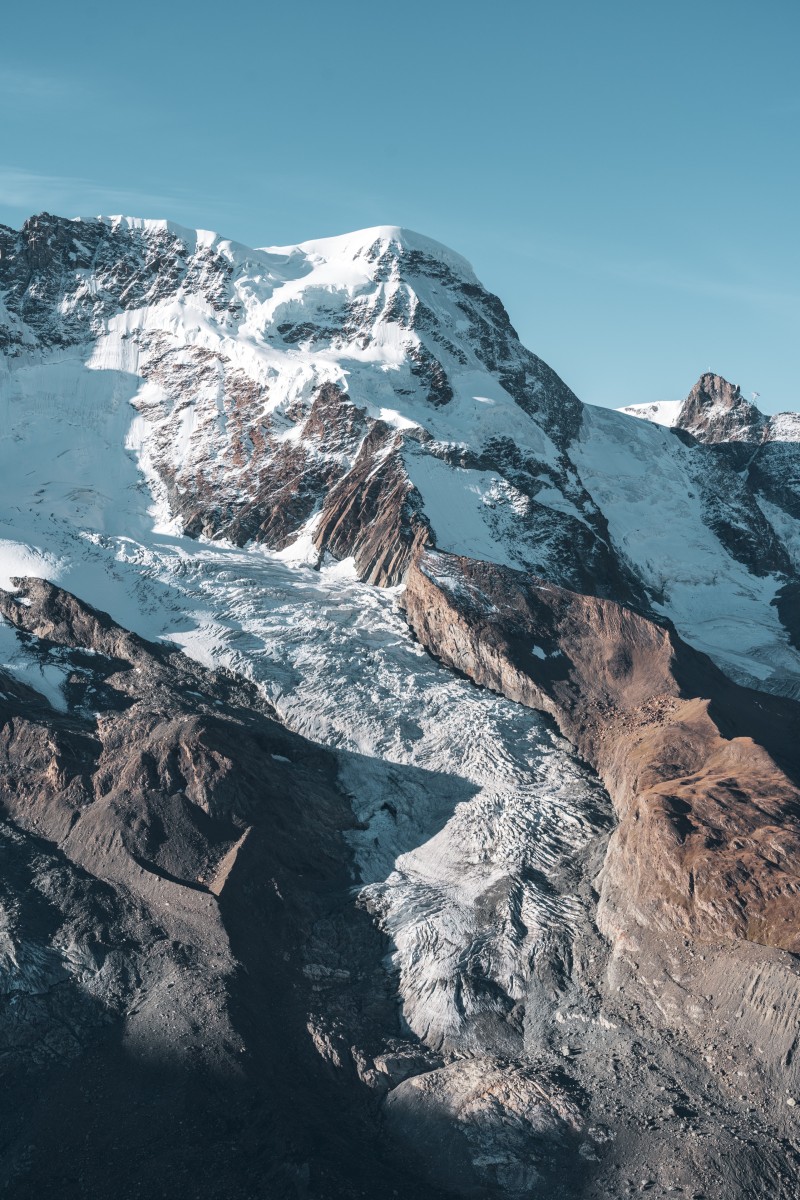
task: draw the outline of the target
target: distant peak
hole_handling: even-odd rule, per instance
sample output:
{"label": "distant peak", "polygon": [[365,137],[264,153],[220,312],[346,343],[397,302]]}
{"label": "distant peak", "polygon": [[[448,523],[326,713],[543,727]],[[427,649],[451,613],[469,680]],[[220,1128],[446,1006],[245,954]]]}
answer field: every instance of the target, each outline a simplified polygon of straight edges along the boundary
{"label": "distant peak", "polygon": [[740,387],[731,383],[720,375],[708,371],[702,375],[689,394],[681,408],[676,424],[690,433],[699,440],[712,442],[727,441],[761,441],[767,419],[756,406],[742,396]]}
{"label": "distant peak", "polygon": [[686,403],[692,402],[694,405],[706,408],[719,406],[725,409],[731,409],[740,403],[749,403],[743,399],[739,385],[732,384],[722,376],[711,372],[707,372],[702,375],[689,394]]}

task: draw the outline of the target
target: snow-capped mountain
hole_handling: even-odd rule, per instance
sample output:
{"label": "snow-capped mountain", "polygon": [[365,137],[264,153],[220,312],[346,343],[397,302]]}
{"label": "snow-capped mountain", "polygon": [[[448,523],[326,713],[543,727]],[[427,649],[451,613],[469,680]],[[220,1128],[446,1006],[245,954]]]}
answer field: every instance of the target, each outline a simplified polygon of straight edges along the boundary
{"label": "snow-capped mountain", "polygon": [[[27,394],[65,395],[86,411],[82,396],[115,394],[123,423],[135,408],[124,434],[155,494],[164,529],[317,556],[353,557],[361,579],[397,584],[421,545],[534,572],[565,586],[638,603],[674,620],[681,633],[737,676],[776,691],[794,690],[798,665],[792,582],[798,550],[794,489],[771,489],[766,507],[758,490],[724,459],[656,427],[581,404],[554,372],[521,345],[500,302],[482,288],[464,259],[422,236],[388,226],[306,244],[257,251],[165,223],[123,220],[72,222],[44,216],[0,235],[7,376],[3,391],[17,412],[28,412]],[[692,431],[708,409],[700,396]]]}
{"label": "snow-capped mountain", "polygon": [[[736,1082],[745,1073],[752,1099],[796,1084],[796,772],[791,746],[799,690],[800,492],[794,417],[764,418],[719,377],[705,376],[677,411],[619,413],[587,406],[517,338],[504,309],[459,255],[418,234],[388,226],[289,247],[250,249],[206,232],[128,218],[72,221],[41,214],[18,231],[0,228],[0,520],[3,842],[14,868],[0,927],[0,968],[23,1002],[4,1026],[15,1070],[67,1068],[78,1096],[100,1089],[127,1113],[147,1104],[150,1075],[121,1092],[119,1061],[173,1063],[159,1106],[164,1140],[142,1158],[159,1187],[175,1141],[187,1136],[199,1195],[361,1196],[621,1197],[651,1169],[678,1186],[737,1198],[778,1194],[793,1161],[779,1131],[752,1123]],[[22,1130],[13,1142],[8,1178],[47,1196]],[[109,1162],[129,1152],[109,1104],[92,1126]],[[205,1136],[229,1105],[237,1154]],[[95,1056],[103,1019],[119,1032],[122,1058]],[[44,922],[18,898],[37,886],[51,908]],[[688,1152],[677,1126],[708,1146],[701,1162]],[[135,1144],[148,1146],[152,1123],[135,1117]],[[50,1051],[48,1028],[78,1013]],[[46,1149],[69,1175],[62,1138]]]}

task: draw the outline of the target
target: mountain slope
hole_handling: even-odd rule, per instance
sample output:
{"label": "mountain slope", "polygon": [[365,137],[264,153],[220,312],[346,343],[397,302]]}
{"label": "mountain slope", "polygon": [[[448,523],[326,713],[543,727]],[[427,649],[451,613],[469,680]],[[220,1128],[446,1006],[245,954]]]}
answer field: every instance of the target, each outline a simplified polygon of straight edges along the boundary
{"label": "mountain slope", "polygon": [[[21,632],[26,654],[58,664],[67,677],[61,713],[3,672],[2,723],[2,990],[0,1037],[4,1073],[2,1186],[9,1196],[129,1196],[169,1187],[173,1194],[209,1197],[268,1187],[275,1196],[296,1196],[313,1152],[313,1179],[327,1195],[349,1196],[401,1177],[383,1157],[380,1144],[309,1044],[306,1026],[315,982],[303,950],[317,921],[335,922],[336,898],[350,887],[349,856],[338,832],[354,822],[348,801],[337,782],[334,756],[281,726],[255,688],[230,674],[210,672],[171,649],[145,642],[58,588],[32,581],[0,597],[4,617]],[[340,932],[350,968],[381,976],[382,939],[356,912]],[[372,1147],[361,1172],[340,1152],[324,1114],[326,1103],[339,1109]],[[371,1014],[352,1031],[367,1045],[381,1013],[380,995],[371,995]],[[337,949],[328,949],[326,970],[336,979]],[[291,1118],[292,1104],[305,1114],[302,1126]],[[393,1007],[386,997],[384,1021],[390,1023]]]}
{"label": "mountain slope", "polygon": [[[175,1195],[257,1192],[325,1200],[363,1195],[620,1198],[643,1181],[738,1199],[794,1195],[793,1106],[773,1107],[797,1083],[793,746],[773,760],[767,734],[796,719],[798,517],[773,465],[749,470],[758,424],[718,379],[694,389],[692,429],[668,429],[581,404],[550,368],[520,344],[504,310],[456,253],[394,226],[294,246],[255,250],[167,223],[121,218],[71,222],[44,214],[0,235],[0,492],[0,652],[5,696],[1,801],[9,831],[12,980],[45,981],[44,997],[21,1041],[61,1018],[49,981],[67,974],[82,1006],[98,993],[120,1060],[87,1017],[69,1072],[105,1102],[75,1176],[68,1160],[86,1118],[76,1109],[58,1154],[61,1194],[103,1193],[91,1141],[121,1164],[132,1141],[113,1141],[130,1078],[157,1089],[165,1134],[151,1143],[144,1118],[134,1139],[148,1186],[163,1164]],[[53,1112],[75,1096],[53,1063],[27,1061],[14,1046],[14,1071],[30,1098],[16,1132],[7,1186],[43,1195],[47,1168],[26,1156],[26,1121],[54,1154]],[[186,1134],[179,1126],[192,1089],[197,988],[221,995],[203,1053],[232,1084],[216,1097],[211,1066]],[[23,921],[36,851],[56,912],[49,925]],[[97,984],[89,958],[99,937],[114,947],[113,970]],[[548,712],[607,782],[611,798],[550,721],[524,705]],[[164,929],[171,947],[149,976],[140,966]],[[405,619],[432,654],[487,686],[478,689],[425,653]],[[180,1180],[190,1158],[203,1166],[192,1192]]]}
{"label": "mountain slope", "polygon": [[599,918],[602,928],[626,927],[627,938],[636,926],[688,932],[696,942],[743,938],[800,953],[800,884],[794,866],[800,846],[797,733],[800,728],[800,705],[733,685],[706,658],[683,644],[674,631],[610,601],[580,596],[493,565],[428,553],[420,558],[410,575],[404,601],[414,633],[448,663],[482,684],[550,714],[604,780],[615,803],[619,822],[604,865]]}
{"label": "mountain slope", "polygon": [[797,516],[783,505],[777,518],[759,502],[761,494],[730,462],[624,416],[583,406],[550,369],[520,344],[500,302],[482,288],[463,259],[424,237],[388,227],[286,248],[257,251],[163,223],[130,221],[68,222],[42,215],[17,234],[4,230],[0,267],[8,373],[3,389],[15,438],[31,436],[31,396],[71,395],[82,419],[96,411],[96,398],[113,390],[121,420],[128,400],[139,413],[126,436],[158,500],[163,528],[309,554],[353,556],[361,578],[383,584],[399,583],[416,550],[424,545],[531,571],[564,586],[632,602],[671,617],[684,635],[737,677],[774,691],[795,690],[798,655],[790,640],[798,623],[793,589]]}

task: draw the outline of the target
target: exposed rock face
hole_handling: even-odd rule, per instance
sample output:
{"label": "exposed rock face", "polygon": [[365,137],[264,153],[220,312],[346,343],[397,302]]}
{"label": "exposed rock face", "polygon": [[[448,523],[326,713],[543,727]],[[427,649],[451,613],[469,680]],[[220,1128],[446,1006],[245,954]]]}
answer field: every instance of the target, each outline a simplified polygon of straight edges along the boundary
{"label": "exposed rock face", "polygon": [[392,586],[401,582],[416,551],[431,541],[430,525],[424,513],[420,495],[411,484],[403,467],[401,438],[381,422],[374,422],[362,443],[352,469],[335,484],[325,497],[315,533],[315,544],[320,553],[327,549],[339,558],[353,557],[358,574],[369,583]]}
{"label": "exposed rock face", "polygon": [[[411,568],[404,598],[408,619],[422,642],[444,662],[494,690],[550,713],[607,783],[619,820],[595,880],[600,894],[596,920],[612,950],[603,972],[598,975],[596,950],[574,948],[570,984],[556,983],[558,1022],[592,1022],[612,1031],[629,1022],[641,1030],[651,1021],[678,1036],[683,1047],[722,1076],[722,1088],[737,1090],[745,1077],[752,1113],[776,1096],[793,1098],[797,1084],[796,1021],[800,1008],[798,981],[798,805],[796,737],[800,722],[797,704],[736,687],[668,627],[609,601],[577,595],[516,572],[428,551]],[[719,1193],[737,1194],[759,1154],[752,1142]],[[537,987],[531,979],[529,1054],[541,1053],[543,1029],[535,1020]],[[609,1054],[616,1035],[611,1032],[601,1051],[594,1034],[579,1052],[589,1072],[593,1054]],[[685,1097],[699,1095],[685,1065],[678,1071]],[[686,1099],[670,1106],[669,1113],[697,1114]],[[697,1187],[681,1174],[689,1162],[685,1155],[674,1171],[684,1187]],[[648,1162],[658,1161],[662,1151],[653,1137]],[[592,1087],[601,1086],[602,1070],[595,1065]],[[583,986],[595,997],[594,1006],[580,995]],[[570,1059],[576,1049],[567,1040],[562,1052]],[[662,1054],[651,1041],[647,1054]],[[745,1188],[758,1187],[751,1175]]]}
{"label": "exposed rock face", "polygon": [[759,443],[763,438],[769,422],[753,403],[748,402],[742,395],[739,387],[731,384],[721,376],[706,372],[691,391],[681,407],[675,425],[689,433],[698,440],[709,443],[732,442]]}
{"label": "exposed rock face", "polygon": [[684,932],[699,941],[743,938],[800,952],[800,879],[795,869],[800,843],[796,745],[800,705],[762,696],[731,683],[704,657],[685,645],[672,629],[610,601],[581,596],[494,566],[430,553],[421,556],[410,574],[404,602],[411,626],[424,644],[443,661],[509,697],[549,712],[605,781],[620,817],[603,872],[600,925],[618,937],[640,925]]}
{"label": "exposed rock face", "polygon": [[713,447],[720,456],[743,474],[753,492],[794,518],[800,510],[800,421],[795,413],[784,413],[768,416],[741,395],[740,389],[718,375],[703,375],[680,408],[674,427],[689,434],[700,443]]}
{"label": "exposed rock face", "polygon": [[165,224],[152,226],[148,238],[139,236],[145,222],[104,223],[65,220],[44,212],[30,218],[19,232],[0,225],[0,254],[6,310],[0,332],[0,343],[6,353],[17,354],[31,347],[64,347],[88,342],[102,327],[102,323],[122,307],[131,309],[174,296],[179,288],[200,291],[218,313],[230,308],[231,298],[229,292],[230,266],[212,245],[197,244],[191,248]]}

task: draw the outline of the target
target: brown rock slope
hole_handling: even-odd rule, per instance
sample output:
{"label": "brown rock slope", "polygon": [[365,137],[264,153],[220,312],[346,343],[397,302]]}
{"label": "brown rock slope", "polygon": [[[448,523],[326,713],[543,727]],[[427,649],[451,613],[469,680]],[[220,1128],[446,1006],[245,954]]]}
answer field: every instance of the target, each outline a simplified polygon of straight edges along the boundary
{"label": "brown rock slope", "polygon": [[14,595],[0,591],[0,609],[36,661],[64,677],[64,712],[53,708],[36,692],[0,670],[0,1127],[0,1192],[16,1198],[169,1196],[218,1200],[223,1197],[391,1197],[414,1176],[387,1159],[376,1110],[387,1085],[365,1088],[353,1061],[369,1063],[397,1028],[396,1002],[383,965],[387,946],[367,914],[352,904],[353,867],[339,832],[354,822],[333,755],[283,728],[255,688],[229,674],[208,671],[171,648],[147,643],[67,593],[41,580],[25,580]]}
{"label": "brown rock slope", "polygon": [[409,623],[423,644],[447,664],[515,700],[549,712],[606,783],[620,819],[603,866],[599,923],[619,944],[639,926],[686,933],[701,941],[744,939],[800,953],[800,793],[795,785],[799,766],[800,705],[733,685],[706,657],[684,644],[671,627],[610,601],[576,594],[509,569],[429,551],[419,558],[408,577],[405,601]]}

